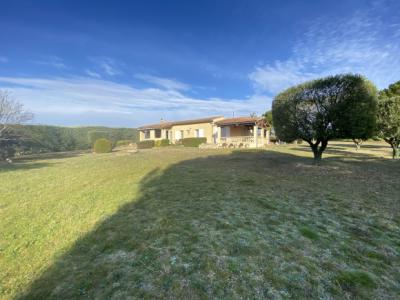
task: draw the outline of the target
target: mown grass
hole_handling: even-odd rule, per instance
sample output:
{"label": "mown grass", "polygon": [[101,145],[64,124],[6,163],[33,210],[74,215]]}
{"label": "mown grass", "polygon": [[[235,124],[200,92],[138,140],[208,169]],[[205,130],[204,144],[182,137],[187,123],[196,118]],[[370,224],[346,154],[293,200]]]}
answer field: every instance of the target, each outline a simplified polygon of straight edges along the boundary
{"label": "mown grass", "polygon": [[130,296],[137,298],[359,298],[367,299],[398,298],[400,294],[400,275],[399,162],[379,158],[390,153],[389,149],[376,144],[356,152],[349,143],[333,143],[320,167],[313,166],[304,145],[272,147],[267,151],[240,151],[184,149],[179,148],[146,150],[130,155],[120,153],[54,158],[21,162],[0,167],[0,225],[1,231],[0,266],[1,298],[77,298],[124,299]]}

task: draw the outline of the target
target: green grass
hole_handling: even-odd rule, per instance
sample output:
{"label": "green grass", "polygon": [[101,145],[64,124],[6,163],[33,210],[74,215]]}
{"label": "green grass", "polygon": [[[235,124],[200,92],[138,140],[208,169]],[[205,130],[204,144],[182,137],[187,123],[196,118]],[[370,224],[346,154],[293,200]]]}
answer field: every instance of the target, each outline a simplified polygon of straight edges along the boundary
{"label": "green grass", "polygon": [[49,157],[0,166],[0,298],[56,299],[65,298],[116,299],[133,298],[273,298],[326,298],[394,299],[400,296],[400,234],[399,193],[400,163],[380,156],[390,156],[390,149],[383,144],[366,144],[356,153],[351,143],[331,143],[320,167],[313,166],[308,148],[304,145],[273,146],[267,151],[203,150],[177,147],[145,150],[132,154],[121,152],[97,155],[91,154]]}

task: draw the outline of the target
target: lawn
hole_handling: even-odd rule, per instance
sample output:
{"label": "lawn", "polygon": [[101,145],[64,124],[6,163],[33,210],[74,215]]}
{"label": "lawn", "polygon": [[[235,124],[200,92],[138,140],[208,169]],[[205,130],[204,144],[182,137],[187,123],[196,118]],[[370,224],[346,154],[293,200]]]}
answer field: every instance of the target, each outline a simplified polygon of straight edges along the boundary
{"label": "lawn", "polygon": [[20,161],[10,165],[0,165],[0,297],[33,299],[56,298],[126,299],[130,296],[134,298],[225,298],[229,299],[250,298],[325,298],[395,299],[400,297],[400,162],[381,157],[390,157],[391,151],[385,144],[369,143],[356,153],[351,143],[337,142],[330,145],[321,166],[313,166],[309,149],[303,145],[272,146],[266,151],[207,150],[176,148],[143,150],[135,154],[121,152],[99,155],[75,154]]}

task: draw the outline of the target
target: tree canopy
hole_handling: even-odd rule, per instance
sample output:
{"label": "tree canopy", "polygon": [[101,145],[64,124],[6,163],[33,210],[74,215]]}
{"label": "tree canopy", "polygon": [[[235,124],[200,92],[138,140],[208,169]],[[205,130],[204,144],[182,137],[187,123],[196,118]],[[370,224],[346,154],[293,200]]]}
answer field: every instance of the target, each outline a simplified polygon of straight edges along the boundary
{"label": "tree canopy", "polygon": [[372,83],[360,75],[344,74],[314,80],[289,88],[276,96],[273,102],[273,122],[277,137],[282,141],[291,142],[297,139],[302,139],[308,143],[313,151],[315,162],[320,160],[329,140],[339,138],[365,139],[372,136],[374,132],[376,121],[377,89]]}
{"label": "tree canopy", "polygon": [[270,111],[265,112],[263,116],[265,120],[266,120],[269,125],[273,126],[273,123],[272,110],[268,110]]}
{"label": "tree canopy", "polygon": [[380,91],[379,94],[379,98],[386,98],[396,96],[400,96],[400,81],[398,81],[390,85],[389,86],[389,87]]}
{"label": "tree canopy", "polygon": [[400,154],[400,148],[399,150],[400,142],[400,96],[387,97],[383,96],[385,97],[380,97],[378,104],[378,114],[377,127],[379,136],[384,139],[387,143],[391,145],[393,152],[393,158],[399,158]]}

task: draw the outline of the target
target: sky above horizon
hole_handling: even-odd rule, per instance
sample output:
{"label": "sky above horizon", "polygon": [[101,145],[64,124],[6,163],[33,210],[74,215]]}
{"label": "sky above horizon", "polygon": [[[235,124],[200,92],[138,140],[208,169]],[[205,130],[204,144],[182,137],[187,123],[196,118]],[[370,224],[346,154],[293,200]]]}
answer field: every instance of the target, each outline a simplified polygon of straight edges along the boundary
{"label": "sky above horizon", "polygon": [[273,97],[285,88],[314,78],[341,73],[360,73],[372,81],[381,89],[400,79],[400,0],[372,1],[368,0],[306,1],[153,1],[1,1],[0,34],[2,42],[0,49],[0,89],[6,89],[29,110],[34,113],[33,123],[59,125],[101,125],[117,127],[132,127],[164,120],[179,120],[215,115],[236,116],[254,113],[261,114],[270,109]]}

